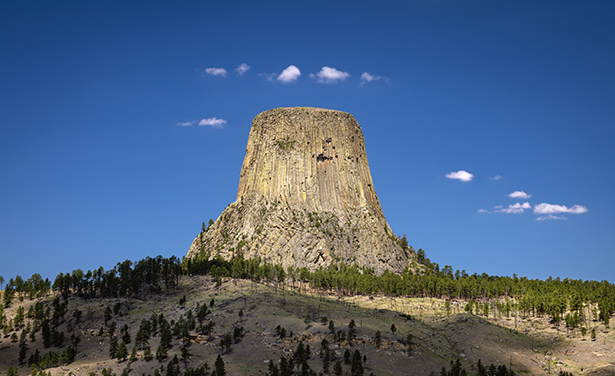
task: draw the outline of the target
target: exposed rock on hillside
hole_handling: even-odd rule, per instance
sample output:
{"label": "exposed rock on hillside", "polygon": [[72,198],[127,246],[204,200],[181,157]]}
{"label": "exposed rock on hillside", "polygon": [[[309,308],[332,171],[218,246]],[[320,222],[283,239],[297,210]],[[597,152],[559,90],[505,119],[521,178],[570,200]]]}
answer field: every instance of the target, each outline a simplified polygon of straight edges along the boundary
{"label": "exposed rock on hillside", "polygon": [[258,258],[284,266],[305,267],[312,269],[336,263],[354,264],[372,268],[379,274],[386,270],[401,272],[408,264],[409,252],[403,249],[386,220],[374,188],[367,159],[363,135],[359,125],[352,115],[343,112],[313,108],[280,108],[262,112],[253,121],[240,177],[237,200],[228,206],[212,226],[197,236],[189,250],[188,257],[197,258],[201,255],[231,257],[239,251],[247,258]]}

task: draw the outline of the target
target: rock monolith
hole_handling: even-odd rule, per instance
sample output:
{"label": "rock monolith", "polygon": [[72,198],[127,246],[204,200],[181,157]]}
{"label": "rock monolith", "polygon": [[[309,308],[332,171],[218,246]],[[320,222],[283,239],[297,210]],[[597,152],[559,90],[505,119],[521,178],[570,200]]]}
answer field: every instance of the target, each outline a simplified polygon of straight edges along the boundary
{"label": "rock monolith", "polygon": [[228,206],[215,222],[195,238],[187,255],[192,258],[221,256],[227,259],[240,253],[247,258],[254,258],[288,267],[315,269],[333,264],[352,264],[373,269],[378,275],[387,270],[400,273],[408,265],[410,253],[393,233],[384,216],[370,173],[362,130],[353,116],[344,112],[324,109],[299,107],[273,109],[257,115],[253,121],[240,177],[237,200]]}

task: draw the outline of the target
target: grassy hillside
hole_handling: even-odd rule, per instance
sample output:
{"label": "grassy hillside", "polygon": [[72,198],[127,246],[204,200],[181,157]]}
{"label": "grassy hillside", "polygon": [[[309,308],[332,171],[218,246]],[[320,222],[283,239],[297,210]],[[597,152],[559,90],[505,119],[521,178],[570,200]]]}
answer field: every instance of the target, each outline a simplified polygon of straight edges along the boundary
{"label": "grassy hillside", "polygon": [[[128,374],[133,375],[220,374],[218,355],[222,360],[227,375],[263,375],[272,373],[270,363],[280,369],[281,358],[296,360],[295,373],[335,374],[338,361],[343,374],[358,374],[361,366],[365,375],[423,375],[440,374],[443,366],[450,368],[450,361],[458,359],[468,374],[476,374],[478,360],[487,365],[505,365],[518,374],[545,374],[565,371],[577,375],[615,374],[615,331],[593,319],[596,338],[567,330],[564,322],[556,323],[547,315],[526,315],[517,311],[479,316],[465,312],[466,300],[397,297],[381,295],[328,294],[326,289],[316,290],[305,284],[290,286],[223,277],[199,276],[180,276],[172,287],[161,287],[157,293],[145,293],[138,297],[87,297],[76,292],[50,292],[40,297],[17,299],[3,313],[12,330],[5,330],[0,341],[0,372],[4,375],[17,369],[20,375],[31,374],[28,362],[38,350],[40,358],[52,352],[58,354],[57,362],[43,371],[52,375]],[[111,358],[109,349],[114,337],[119,343],[128,337],[126,360]],[[76,347],[74,360],[59,359],[68,347]],[[328,373],[324,369],[324,353],[328,353]],[[144,340],[143,328],[149,325],[149,338]],[[309,357],[297,348],[311,348]],[[46,348],[43,334],[46,329],[49,333]],[[23,323],[15,318],[24,311]],[[164,339],[166,330],[171,332],[171,339]],[[148,347],[152,359],[145,359]],[[48,329],[41,323],[47,318]],[[39,328],[32,339],[33,328]],[[152,328],[154,315],[157,328]],[[130,359],[134,347],[134,360]]]}

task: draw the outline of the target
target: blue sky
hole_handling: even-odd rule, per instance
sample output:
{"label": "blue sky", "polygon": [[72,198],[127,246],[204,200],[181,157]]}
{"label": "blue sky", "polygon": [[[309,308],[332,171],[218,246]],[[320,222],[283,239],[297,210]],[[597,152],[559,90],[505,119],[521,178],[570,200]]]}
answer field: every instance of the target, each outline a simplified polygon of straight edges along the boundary
{"label": "blue sky", "polygon": [[375,187],[391,227],[436,262],[473,273],[615,281],[615,201],[613,197],[615,162],[615,3],[608,1],[579,2],[559,1],[416,1],[400,2],[195,2],[67,2],[59,1],[1,2],[0,9],[0,274],[6,278],[38,272],[47,278],[75,269],[111,268],[117,262],[153,256],[183,256],[204,221],[217,216],[234,200],[252,119],[260,112],[276,107],[311,106],[351,112],[362,126]]}

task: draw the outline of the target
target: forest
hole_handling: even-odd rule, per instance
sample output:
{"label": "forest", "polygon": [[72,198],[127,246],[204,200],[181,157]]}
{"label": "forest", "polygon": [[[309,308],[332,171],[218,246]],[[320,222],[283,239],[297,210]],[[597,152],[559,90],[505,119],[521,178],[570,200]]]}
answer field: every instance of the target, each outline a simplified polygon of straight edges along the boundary
{"label": "forest", "polygon": [[[0,328],[4,336],[19,344],[19,363],[29,365],[34,375],[45,375],[43,370],[72,362],[79,351],[80,336],[67,336],[57,327],[66,320],[69,296],[76,294],[82,299],[102,298],[132,298],[144,300],[167,291],[181,288],[181,276],[209,275],[220,285],[225,278],[241,279],[268,284],[277,290],[289,288],[305,291],[343,296],[368,295],[415,297],[443,299],[447,315],[451,313],[452,302],[471,314],[496,317],[522,316],[526,317],[547,316],[554,322],[564,321],[567,329],[574,331],[579,327],[584,337],[593,320],[592,337],[595,338],[595,322],[599,321],[608,327],[615,308],[615,286],[607,281],[588,281],[554,278],[545,280],[473,274],[458,271],[447,265],[442,268],[428,259],[421,248],[417,253],[409,246],[415,260],[401,275],[387,272],[379,276],[369,269],[345,265],[334,265],[314,271],[303,268],[285,268],[257,259],[245,259],[240,253],[230,259],[203,257],[199,259],[150,257],[135,262],[124,260],[108,271],[102,268],[91,271],[74,270],[70,273],[59,273],[52,282],[35,273],[25,281],[20,275],[10,279],[5,285],[0,306]],[[172,337],[182,339],[182,355],[189,356],[188,331],[206,334],[211,332],[213,323],[203,324],[214,303],[213,298],[209,305],[197,306],[194,316],[191,310],[185,319],[170,322],[161,314],[142,321],[138,332],[133,339],[128,333],[128,327],[115,327],[112,316],[122,315],[123,305],[107,306],[104,311],[104,324],[98,335],[110,335],[109,357],[121,360],[134,358],[136,350],[142,350],[146,359],[165,360]],[[294,357],[270,364],[269,375],[291,375],[296,367],[302,375],[311,373],[299,346]],[[243,327],[237,327],[221,339],[220,347],[228,352],[232,344],[242,340]],[[19,302],[51,296],[51,305],[39,300],[26,311],[20,304],[10,319],[4,310]],[[363,374],[360,354],[347,353],[343,360],[352,370],[351,374]],[[54,346],[58,351],[28,353],[27,338],[33,343],[40,331],[45,349]],[[480,375],[513,375],[512,369],[479,367]],[[458,363],[451,363],[450,370],[442,369],[442,375],[465,375]],[[180,375],[176,355],[167,367],[167,375]],[[156,351],[149,349],[149,339],[156,333],[161,336],[160,345]],[[207,368],[186,369],[185,375],[209,375]],[[82,311],[70,311],[71,322],[80,322]],[[211,374],[223,374],[224,365],[221,358]],[[341,358],[332,368],[335,374],[342,369]],[[325,343],[320,352],[326,355],[322,364],[328,364]],[[285,334],[285,329],[277,327],[276,331],[282,339]],[[135,344],[130,354],[126,345],[132,340]],[[352,329],[349,324],[348,336],[352,337]],[[336,333],[331,339],[339,340]],[[112,375],[110,370],[102,373]],[[10,370],[15,375],[16,368]]]}

